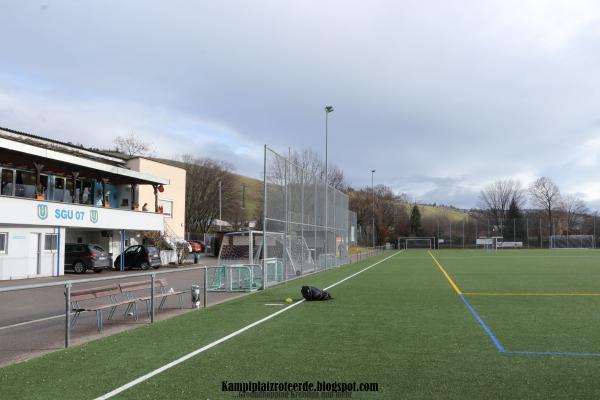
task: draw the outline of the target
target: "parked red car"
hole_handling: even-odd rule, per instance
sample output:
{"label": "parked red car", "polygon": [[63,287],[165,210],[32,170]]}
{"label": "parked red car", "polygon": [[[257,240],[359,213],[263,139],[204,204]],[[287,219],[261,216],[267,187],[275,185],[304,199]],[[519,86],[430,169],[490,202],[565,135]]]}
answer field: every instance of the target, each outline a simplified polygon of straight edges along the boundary
{"label": "parked red car", "polygon": [[194,253],[204,252],[204,248],[205,248],[204,244],[202,241],[194,240],[189,240],[191,241],[187,241],[190,243],[192,250],[193,254]]}

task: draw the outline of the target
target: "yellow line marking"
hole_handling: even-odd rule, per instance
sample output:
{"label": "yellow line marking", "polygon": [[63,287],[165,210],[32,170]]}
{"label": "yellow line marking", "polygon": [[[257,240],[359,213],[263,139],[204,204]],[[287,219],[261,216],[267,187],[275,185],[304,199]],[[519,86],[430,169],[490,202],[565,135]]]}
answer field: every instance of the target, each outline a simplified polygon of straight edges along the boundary
{"label": "yellow line marking", "polygon": [[534,292],[530,293],[521,293],[499,292],[464,292],[463,295],[472,296],[600,296],[600,293],[544,293],[540,292],[538,293]]}
{"label": "yellow line marking", "polygon": [[463,294],[459,288],[451,278],[442,266],[430,251],[428,251],[428,253],[431,257],[436,265],[441,271],[455,291],[458,295],[459,295]]}

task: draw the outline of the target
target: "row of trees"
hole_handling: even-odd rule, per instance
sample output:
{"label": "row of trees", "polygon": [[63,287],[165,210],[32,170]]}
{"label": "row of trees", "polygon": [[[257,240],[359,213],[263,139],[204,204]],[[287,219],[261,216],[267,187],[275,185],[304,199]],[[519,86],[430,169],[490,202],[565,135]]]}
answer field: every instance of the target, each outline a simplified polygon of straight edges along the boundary
{"label": "row of trees", "polygon": [[583,218],[590,213],[584,201],[576,195],[572,194],[562,195],[560,189],[549,177],[539,177],[528,188],[524,188],[518,180],[506,179],[499,179],[482,190],[479,196],[480,203],[479,208],[474,214],[480,214],[492,222],[495,233],[502,235],[508,229],[513,231],[517,229],[520,234],[516,236],[522,237],[524,213],[541,212],[544,216],[548,231],[554,234],[572,234],[581,232]]}
{"label": "row of trees", "polygon": [[[478,208],[469,211],[469,218],[477,219],[481,225],[490,225],[494,235],[523,238],[525,229],[523,221],[527,218],[543,218],[548,234],[582,233],[582,221],[589,212],[583,200],[574,194],[562,194],[558,186],[548,177],[540,177],[525,189],[519,180],[500,179],[489,185],[480,192]],[[186,195],[186,226],[188,231],[199,233],[208,232],[221,212],[223,220],[229,222],[235,230],[243,228],[249,219],[257,221],[256,229],[262,229],[262,193],[247,193],[237,177],[232,172],[232,165],[221,161],[185,155],[176,163],[187,170]],[[440,224],[445,227],[451,220],[445,215],[422,215],[419,206],[415,204],[409,205],[406,195],[394,193],[392,189],[384,185],[354,189],[346,181],[342,170],[330,163],[327,170],[327,180],[333,187],[349,193],[349,209],[357,213],[358,237],[361,244],[372,245],[373,235],[377,244],[395,241],[398,236],[434,236],[440,234]],[[292,163],[304,169],[308,175],[325,180],[325,165],[315,151],[292,152],[289,157]],[[130,156],[149,154],[152,149],[133,133],[126,137],[119,137],[114,141],[118,151]],[[247,194],[260,199],[250,214],[245,206]]]}
{"label": "row of trees", "polygon": [[361,234],[358,241],[362,245],[372,245],[374,239],[376,245],[381,245],[387,242],[395,243],[398,237],[411,236],[434,236],[425,226],[431,225],[430,217],[423,217],[420,208],[416,203],[411,205],[405,194],[395,194],[392,189],[384,185],[379,185],[372,188],[364,188],[359,190],[349,189],[350,209],[357,213],[357,224]]}

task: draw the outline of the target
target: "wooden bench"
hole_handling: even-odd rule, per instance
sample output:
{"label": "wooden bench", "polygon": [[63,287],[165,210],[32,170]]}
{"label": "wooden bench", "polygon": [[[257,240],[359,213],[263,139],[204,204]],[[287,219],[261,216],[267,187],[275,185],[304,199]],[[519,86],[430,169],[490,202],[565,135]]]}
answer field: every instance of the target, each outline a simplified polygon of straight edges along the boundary
{"label": "wooden bench", "polygon": [[[95,312],[98,331],[101,331],[103,327],[103,310],[110,309],[108,319],[112,318],[118,306],[124,305],[128,305],[125,316],[133,306],[135,309],[135,300],[128,298],[119,300],[117,297],[121,292],[119,285],[115,284],[106,286],[84,289],[71,292],[71,300],[73,316],[70,327],[74,328],[80,317],[82,312]],[[95,299],[109,300],[108,304],[97,304],[81,305],[82,301],[94,300]],[[137,309],[134,316],[137,321]]]}
{"label": "wooden bench", "polygon": [[[151,310],[151,300],[152,298],[150,294],[151,282],[147,280],[143,281],[129,282],[119,284],[120,291],[125,295],[128,300],[135,302],[140,301],[144,301],[146,304],[148,316],[150,316]],[[154,299],[156,300],[160,299],[160,301],[158,309],[163,309],[166,303],[167,298],[171,296],[179,296],[179,303],[181,310],[183,307],[183,297],[184,291],[168,291],[167,287],[168,283],[166,279],[162,278],[163,279],[155,279],[154,288]],[[135,292],[147,291],[148,295],[140,297]],[[135,310],[137,316],[137,310],[135,305],[127,308],[133,307]]]}

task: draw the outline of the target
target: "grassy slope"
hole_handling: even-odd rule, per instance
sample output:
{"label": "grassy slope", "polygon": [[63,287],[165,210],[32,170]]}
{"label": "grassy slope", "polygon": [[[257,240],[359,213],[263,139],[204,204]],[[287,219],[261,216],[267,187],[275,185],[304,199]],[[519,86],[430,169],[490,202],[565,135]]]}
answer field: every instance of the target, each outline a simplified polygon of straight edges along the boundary
{"label": "grassy slope", "polygon": [[245,176],[237,174],[233,174],[238,181],[240,186],[245,185],[246,187],[246,199],[245,199],[247,214],[249,218],[260,218],[260,208],[262,203],[263,191],[263,182],[260,180]]}
{"label": "grassy slope", "polygon": [[[246,186],[246,208],[250,217],[257,216],[256,212],[260,206],[262,201],[263,189],[262,181],[261,180],[237,174],[234,174],[240,185],[245,184]],[[461,221],[468,216],[465,212],[445,207],[435,207],[427,205],[419,205],[421,212],[422,218],[432,217],[432,218],[445,216],[454,222],[457,221]],[[410,208],[413,205],[407,204],[407,210],[410,214]]]}
{"label": "grassy slope", "polygon": [[[445,207],[435,207],[427,205],[419,205],[420,210],[422,218],[436,218],[445,217],[453,222],[460,221],[468,217],[467,213],[462,211],[449,208]],[[407,205],[409,214],[411,205]]]}
{"label": "grassy slope", "polygon": [[[499,353],[485,333],[426,253],[417,251],[401,254],[332,289],[335,301],[303,304],[124,393],[119,397],[130,399],[165,398],[232,398],[221,392],[221,381],[276,380],[378,381],[381,391],[377,394],[356,393],[353,398],[384,398],[391,399],[454,398],[469,399],[492,398],[596,398],[600,392],[596,371],[600,363],[600,358],[571,357],[515,356]],[[0,370],[0,382],[3,398],[79,398],[89,398],[106,392],[160,365],[273,311],[262,303],[279,300],[289,295],[298,298],[298,289],[303,282],[324,286],[360,269],[363,263],[330,271],[203,311],[189,314]],[[600,351],[593,337],[600,327],[596,313],[599,297],[586,300],[543,298],[492,298],[471,296],[469,300],[502,342],[513,350]],[[583,257],[577,261],[560,260],[561,253],[526,251],[488,254],[483,251],[436,251],[439,260],[463,290],[511,290],[523,287],[539,290],[592,290],[600,275],[593,267],[600,258],[599,253],[568,253]],[[573,322],[584,330],[571,329]],[[521,261],[522,256],[530,257],[526,263]]]}

